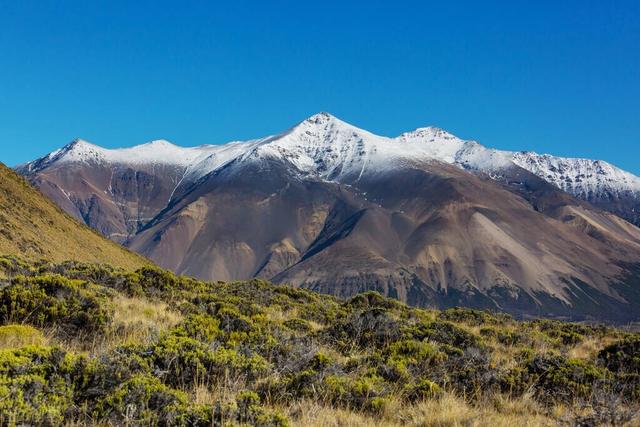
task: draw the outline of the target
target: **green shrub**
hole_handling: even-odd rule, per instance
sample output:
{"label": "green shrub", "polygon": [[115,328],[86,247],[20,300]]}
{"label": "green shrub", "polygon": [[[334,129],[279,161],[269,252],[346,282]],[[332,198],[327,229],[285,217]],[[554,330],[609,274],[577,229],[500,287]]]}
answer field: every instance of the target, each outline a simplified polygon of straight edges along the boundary
{"label": "green shrub", "polygon": [[465,323],[472,326],[489,325],[502,324],[513,320],[510,315],[503,313],[491,313],[487,311],[474,310],[469,308],[455,307],[440,312],[437,317],[440,320],[454,322]]}
{"label": "green shrub", "polygon": [[397,300],[383,297],[379,292],[369,291],[357,295],[350,299],[346,304],[350,307],[356,309],[362,309],[381,308],[387,310],[398,308],[402,306]]}
{"label": "green shrub", "polygon": [[0,350],[0,422],[4,425],[11,424],[60,425],[68,415],[69,409],[74,407],[73,394],[74,390],[72,378],[77,377],[78,358],[69,355],[60,349],[47,347],[29,346],[14,350]]}
{"label": "green shrub", "polygon": [[307,320],[296,318],[290,319],[284,322],[284,326],[294,331],[304,333],[309,333],[312,329],[311,324]]}
{"label": "green shrub", "polygon": [[560,344],[567,346],[575,345],[583,341],[585,336],[590,335],[600,335],[603,331],[603,329],[599,327],[594,327],[572,323],[567,323],[550,320],[538,320],[533,323],[539,330],[549,337],[555,340]]}
{"label": "green shrub", "polygon": [[358,311],[324,331],[324,335],[328,342],[337,344],[344,351],[351,349],[355,346],[363,349],[370,348],[381,348],[399,339],[401,333],[400,328],[400,322],[391,315],[386,309],[380,308],[373,308],[363,311]]}
{"label": "green shrub", "polygon": [[236,421],[243,425],[250,425],[258,427],[288,427],[289,423],[285,416],[275,411],[270,411],[265,409],[260,406],[260,398],[255,392],[249,391],[245,391],[238,394],[236,398],[237,410]]}
{"label": "green shrub", "polygon": [[323,353],[319,352],[314,355],[309,364],[310,368],[318,371],[322,371],[331,366],[334,362],[332,358]]}
{"label": "green shrub", "polygon": [[112,392],[98,401],[94,414],[96,418],[118,424],[125,423],[134,423],[148,425],[157,425],[172,426],[176,425],[191,426],[211,426],[211,410],[201,406],[189,405],[185,394],[167,387],[156,378],[149,375],[136,375],[118,387]]}
{"label": "green shrub", "polygon": [[[441,396],[444,389],[475,404],[493,401],[497,392],[516,398],[531,390],[545,414],[553,414],[552,407],[562,402],[570,412],[583,410],[576,403],[587,405],[594,414],[634,408],[640,400],[640,335],[604,327],[545,320],[519,322],[498,313],[458,308],[443,311],[415,309],[370,291],[345,301],[286,286],[273,286],[262,280],[228,283],[209,283],[177,276],[157,268],[145,268],[131,273],[105,266],[69,262],[60,264],[41,262],[28,264],[0,256],[0,271],[8,271],[0,284],[0,347],[21,347],[0,351],[0,424],[52,425],[94,423],[98,425],[243,425],[276,426],[289,425],[285,417],[265,407],[264,402],[294,411],[301,399],[309,399],[330,407],[369,412],[369,416],[388,416],[390,401],[406,405]],[[141,338],[127,330],[111,327],[113,297],[121,294],[142,296],[171,306],[181,313],[181,322],[164,331]],[[587,336],[619,340],[601,349],[596,358],[587,353],[582,360],[561,357]],[[33,346],[46,341],[38,328],[57,331],[52,339],[70,347],[87,338],[90,355],[82,356],[56,348]],[[206,406],[189,403],[191,396],[201,396],[204,387],[215,396],[228,396]],[[279,314],[297,317],[281,321]]]}
{"label": "green shrub", "polygon": [[189,315],[182,323],[172,330],[172,333],[177,336],[187,337],[208,343],[214,341],[222,335],[222,331],[220,329],[220,321],[207,315],[197,314]]}
{"label": "green shrub", "polygon": [[169,334],[160,340],[151,350],[151,356],[154,366],[165,374],[164,378],[169,384],[179,386],[193,383],[194,379],[213,378],[220,376],[236,376],[241,375],[249,379],[256,378],[267,370],[268,362],[258,354],[250,356],[241,354],[234,350],[220,347],[212,351],[209,346],[197,340],[188,337]]}
{"label": "green shrub", "polygon": [[111,320],[113,309],[110,303],[110,294],[103,288],[84,282],[70,280],[60,276],[49,276],[21,277],[14,279],[10,285],[0,289],[0,323],[26,323],[39,327],[57,327],[64,333],[71,335],[80,332],[97,332],[102,331],[107,327]]}
{"label": "green shrub", "polygon": [[443,392],[441,388],[435,383],[429,380],[420,380],[417,384],[405,387],[406,393],[406,397],[408,400],[413,402],[428,399],[432,399],[437,398],[441,396]]}
{"label": "green shrub", "polygon": [[446,345],[448,345],[462,349],[466,349],[472,347],[484,347],[478,337],[449,322],[441,321],[436,321],[432,322],[418,324],[412,331],[413,338],[421,341],[427,339]]}
{"label": "green shrub", "polygon": [[397,341],[390,345],[387,351],[391,357],[401,357],[405,359],[410,363],[414,364],[425,363],[433,363],[444,360],[446,356],[438,350],[438,348],[433,344],[425,341],[409,340],[404,340],[400,341]]}
{"label": "green shrub", "polygon": [[528,365],[528,371],[532,375],[536,393],[541,400],[548,402],[562,402],[569,403],[581,398],[586,398],[592,394],[596,386],[603,387],[608,378],[607,373],[590,362],[577,359],[568,359],[558,356],[536,356]]}

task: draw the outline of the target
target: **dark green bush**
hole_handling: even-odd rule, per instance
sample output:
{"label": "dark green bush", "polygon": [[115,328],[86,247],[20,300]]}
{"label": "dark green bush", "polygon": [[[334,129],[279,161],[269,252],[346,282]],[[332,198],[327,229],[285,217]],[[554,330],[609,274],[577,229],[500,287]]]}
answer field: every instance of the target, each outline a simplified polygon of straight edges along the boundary
{"label": "dark green bush", "polygon": [[414,402],[423,400],[437,398],[441,396],[443,392],[440,386],[433,382],[429,380],[422,380],[415,384],[405,387],[406,391],[406,398],[410,401]]}
{"label": "dark green bush", "polygon": [[187,396],[183,393],[168,387],[155,377],[148,375],[136,375],[116,388],[110,393],[98,401],[94,414],[96,418],[117,424],[130,423],[148,425],[173,426],[211,426],[212,408],[188,404]]}
{"label": "dark green bush", "polygon": [[284,322],[284,326],[292,330],[297,332],[306,333],[311,332],[312,328],[309,322],[303,319],[295,318],[294,319],[290,319]]}
{"label": "dark green bush", "polygon": [[0,421],[3,425],[20,424],[26,423],[36,425],[58,425],[74,414],[74,379],[82,376],[83,358],[70,355],[64,351],[56,348],[32,346],[28,346],[20,349],[0,351]]}
{"label": "dark green bush", "polygon": [[1,324],[14,323],[26,323],[39,327],[56,327],[64,333],[71,335],[81,332],[98,332],[103,330],[110,324],[113,309],[110,303],[111,294],[108,290],[86,282],[70,280],[61,276],[48,275],[32,277],[19,277],[12,280],[11,284],[0,290],[0,320]]}
{"label": "dark green bush", "polygon": [[461,349],[466,349],[472,347],[483,347],[478,337],[449,322],[441,321],[436,321],[432,322],[419,324],[411,331],[414,338],[421,341],[426,339],[434,341],[445,345],[449,345]]}
{"label": "dark green bush", "polygon": [[607,372],[599,368],[592,363],[577,359],[567,359],[560,356],[536,356],[528,365],[528,371],[532,376],[537,397],[546,402],[561,402],[570,403],[580,398],[588,398],[596,386],[603,387],[608,379]]}
{"label": "dark green bush", "polygon": [[608,369],[613,372],[622,372],[627,373],[640,374],[640,336],[635,335],[614,343],[607,346],[598,353],[598,360]]}
{"label": "dark green bush", "polygon": [[399,339],[401,335],[400,327],[401,323],[390,314],[386,309],[380,308],[373,308],[363,311],[356,311],[347,318],[338,322],[330,328],[325,331],[325,336],[328,342],[335,344],[344,351],[348,351],[355,347],[366,348],[380,348]]}

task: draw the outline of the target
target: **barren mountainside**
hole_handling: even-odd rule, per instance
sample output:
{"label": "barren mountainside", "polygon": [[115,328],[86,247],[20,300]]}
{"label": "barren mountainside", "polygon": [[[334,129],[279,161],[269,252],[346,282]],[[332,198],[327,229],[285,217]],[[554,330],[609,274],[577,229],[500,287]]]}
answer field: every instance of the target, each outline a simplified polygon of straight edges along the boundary
{"label": "barren mountainside", "polygon": [[374,135],[321,112],[279,135],[251,141],[182,149],[163,140],[128,149],[108,150],[80,140],[18,170],[68,212],[117,241],[176,272],[205,279],[228,280],[260,277],[343,296],[373,289],[415,305],[447,307],[457,305],[502,309],[520,315],[628,320],[637,318],[640,253],[640,229],[606,209],[633,221],[639,178],[601,162],[564,159],[489,149],[473,141],[464,141],[438,128],[423,128],[391,138]]}

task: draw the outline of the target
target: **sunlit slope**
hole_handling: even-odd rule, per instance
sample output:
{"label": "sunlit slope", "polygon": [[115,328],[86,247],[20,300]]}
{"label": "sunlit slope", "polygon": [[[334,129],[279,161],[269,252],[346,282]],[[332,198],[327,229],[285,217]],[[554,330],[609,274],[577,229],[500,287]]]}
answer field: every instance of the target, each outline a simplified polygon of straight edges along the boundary
{"label": "sunlit slope", "polygon": [[10,169],[0,163],[0,253],[18,255],[31,259],[45,258],[54,261],[74,260],[89,262],[107,263],[128,269],[142,266],[151,262],[102,237],[89,228],[70,217]]}

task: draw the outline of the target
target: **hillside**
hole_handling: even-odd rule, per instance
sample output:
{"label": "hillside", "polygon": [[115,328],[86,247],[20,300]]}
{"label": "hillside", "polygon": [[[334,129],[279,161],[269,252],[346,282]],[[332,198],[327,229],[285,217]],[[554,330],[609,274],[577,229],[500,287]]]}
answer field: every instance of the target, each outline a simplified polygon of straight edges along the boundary
{"label": "hillside", "polygon": [[0,281],[0,424],[5,425],[116,425],[205,426],[250,425],[263,427],[348,425],[353,426],[557,426],[637,425],[640,399],[640,335],[609,327],[542,320],[519,322],[504,314],[456,308],[442,311],[413,308],[370,292],[346,300],[262,281],[205,283],[148,267],[132,273],[110,267],[76,263],[29,265],[14,259],[0,258],[0,270],[12,280]]}
{"label": "hillside", "polygon": [[18,255],[34,260],[43,258],[54,261],[74,260],[79,261],[102,263],[102,262],[129,269],[137,268],[150,263],[146,259],[129,251],[99,235],[93,230],[69,216],[38,191],[30,186],[24,179],[0,163],[0,254]]}

